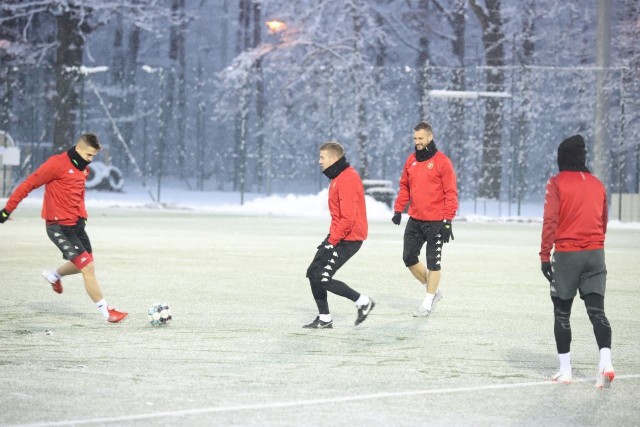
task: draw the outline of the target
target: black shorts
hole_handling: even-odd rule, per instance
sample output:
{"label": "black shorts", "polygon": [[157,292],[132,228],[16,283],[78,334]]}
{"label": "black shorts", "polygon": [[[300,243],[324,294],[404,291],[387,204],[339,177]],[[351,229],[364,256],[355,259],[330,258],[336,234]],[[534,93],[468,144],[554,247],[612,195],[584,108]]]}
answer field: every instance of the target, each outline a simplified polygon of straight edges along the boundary
{"label": "black shorts", "polygon": [[50,239],[62,253],[65,260],[72,260],[85,252],[91,254],[92,250],[89,238],[85,230],[86,220],[81,217],[74,226],[68,226],[57,224],[48,224],[46,227],[47,233]]}
{"label": "black shorts", "polygon": [[421,250],[424,244],[427,244],[426,251],[427,269],[431,271],[439,271],[441,268],[441,259],[443,243],[440,233],[443,221],[420,221],[409,217],[405,230],[404,237],[403,260],[406,266],[410,267],[418,263]]}
{"label": "black shorts", "polygon": [[554,273],[554,278],[550,286],[550,292],[551,296],[566,300],[574,298],[579,290],[581,299],[586,295],[594,293],[598,294],[604,297],[606,286],[606,270],[604,249],[598,249],[594,250],[565,252],[555,252],[553,256],[552,262]]}

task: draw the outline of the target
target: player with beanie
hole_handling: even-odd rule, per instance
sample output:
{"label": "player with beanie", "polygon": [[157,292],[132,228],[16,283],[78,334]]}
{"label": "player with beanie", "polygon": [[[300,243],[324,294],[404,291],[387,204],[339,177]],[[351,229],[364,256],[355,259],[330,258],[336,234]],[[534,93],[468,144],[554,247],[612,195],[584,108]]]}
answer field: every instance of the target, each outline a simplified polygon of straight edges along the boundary
{"label": "player with beanie", "polygon": [[42,213],[42,217],[46,222],[46,230],[50,239],[62,253],[63,257],[67,262],[57,269],[43,272],[43,276],[55,292],[61,294],[63,290],[61,277],[68,275],[82,273],[86,291],[106,320],[111,323],[117,323],[126,317],[128,313],[119,311],[107,305],[96,277],[91,244],[85,229],[88,215],[85,206],[85,184],[89,170],[88,166],[102,148],[96,134],[88,133],[81,136],[74,147],[63,153],[52,156],[22,183],[15,190],[9,198],[4,209],[0,213],[0,223],[4,223],[15,210],[21,201],[28,196],[30,192],[39,187],[45,185]]}
{"label": "player with beanie", "polygon": [[557,160],[559,173],[551,177],[546,186],[543,224],[540,255],[542,272],[550,284],[550,293],[554,308],[554,333],[560,368],[551,380],[569,384],[572,380],[572,370],[570,357],[571,331],[570,319],[572,304],[578,290],[585,305],[600,352],[600,359],[595,387],[608,389],[615,376],[611,356],[611,327],[605,314],[604,305],[607,272],[605,262],[604,245],[608,216],[606,189],[600,181],[590,173],[586,165],[586,149],[582,135],[574,135],[562,141],[558,148]]}

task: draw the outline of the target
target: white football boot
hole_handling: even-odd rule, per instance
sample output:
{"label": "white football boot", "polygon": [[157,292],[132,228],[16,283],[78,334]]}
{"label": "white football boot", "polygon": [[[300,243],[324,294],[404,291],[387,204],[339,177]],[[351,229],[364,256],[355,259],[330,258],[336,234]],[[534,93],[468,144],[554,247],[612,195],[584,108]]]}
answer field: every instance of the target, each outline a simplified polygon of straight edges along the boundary
{"label": "white football boot", "polygon": [[597,377],[596,382],[594,388],[610,388],[611,382],[615,379],[615,374],[613,366],[611,364],[607,364],[603,370],[599,371]]}

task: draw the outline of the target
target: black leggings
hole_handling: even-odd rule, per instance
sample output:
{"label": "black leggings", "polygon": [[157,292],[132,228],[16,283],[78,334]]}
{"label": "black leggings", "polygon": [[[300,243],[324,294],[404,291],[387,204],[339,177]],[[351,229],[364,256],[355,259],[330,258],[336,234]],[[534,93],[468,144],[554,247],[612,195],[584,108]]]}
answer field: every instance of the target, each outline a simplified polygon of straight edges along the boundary
{"label": "black leggings", "polygon": [[[610,325],[604,310],[604,298],[601,294],[591,293],[583,297],[588,316],[593,326],[594,332],[599,349],[606,348],[611,348],[611,338],[612,334]],[[567,300],[561,299],[557,297],[552,297],[554,308],[554,332],[558,354],[569,353],[572,336],[571,331],[570,318],[573,299]]]}
{"label": "black leggings", "polygon": [[360,294],[341,281],[334,279],[333,275],[359,250],[362,245],[363,241],[343,241],[333,248],[326,240],[320,244],[312,262],[307,271],[307,276],[310,282],[312,293],[318,308],[319,314],[329,314],[329,308],[327,298],[327,291],[346,298],[354,302],[359,298]]}

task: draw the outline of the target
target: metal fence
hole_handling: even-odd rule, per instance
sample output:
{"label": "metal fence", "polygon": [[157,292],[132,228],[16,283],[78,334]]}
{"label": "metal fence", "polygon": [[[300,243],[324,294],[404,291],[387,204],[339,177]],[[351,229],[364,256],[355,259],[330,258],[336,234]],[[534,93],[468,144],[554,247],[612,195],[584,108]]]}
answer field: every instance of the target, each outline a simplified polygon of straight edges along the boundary
{"label": "metal fence", "polygon": [[[346,146],[350,162],[358,167],[367,162],[367,178],[398,180],[405,157],[412,151],[412,127],[423,118],[432,122],[437,146],[451,158],[457,171],[461,198],[478,200],[483,171],[483,135],[489,97],[472,97],[473,92],[501,92],[509,95],[498,100],[502,124],[499,134],[500,199],[517,215],[523,202],[541,200],[547,178],[558,170],[554,158],[559,141],[572,134],[581,133],[587,141],[592,165],[594,152],[596,80],[598,69],[589,67],[569,68],[552,67],[450,68],[428,66],[421,69],[406,67],[387,67],[362,70],[359,80],[351,69],[329,67],[312,72],[266,64],[260,74],[250,72],[242,89],[231,87],[216,74],[208,74],[201,69],[188,69],[184,83],[174,80],[173,103],[168,103],[168,77],[174,70],[144,67],[137,71],[134,87],[123,88],[108,72],[77,76],[77,90],[82,94],[76,129],[96,131],[110,146],[110,160],[132,179],[138,179],[132,159],[151,185],[162,186],[163,177],[173,177],[184,188],[237,190],[237,175],[242,168],[246,191],[272,192],[315,191],[326,184],[317,169],[317,146],[329,139],[337,139]],[[606,70],[604,89],[608,99],[605,148],[606,176],[602,176],[610,193],[639,193],[640,183],[640,81],[637,70],[613,68]],[[0,93],[11,119],[3,125],[19,144],[50,143],[53,87],[50,69],[22,67],[8,71],[9,78]],[[228,114],[234,109],[246,115],[245,146],[239,151],[237,114]],[[487,73],[502,72],[504,87],[497,88],[487,85]],[[464,97],[456,97],[436,91],[465,91]],[[186,98],[180,107],[178,85],[182,85]],[[116,136],[115,128],[122,134],[130,154]],[[104,98],[104,106],[99,103],[93,88]],[[33,156],[34,164],[23,169],[26,174],[41,156]],[[260,99],[263,113],[258,116],[256,106]],[[257,92],[257,80],[263,82],[263,92]],[[366,121],[361,120],[359,107],[363,107]]]}

